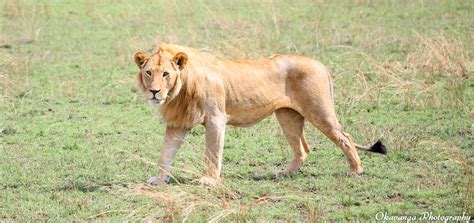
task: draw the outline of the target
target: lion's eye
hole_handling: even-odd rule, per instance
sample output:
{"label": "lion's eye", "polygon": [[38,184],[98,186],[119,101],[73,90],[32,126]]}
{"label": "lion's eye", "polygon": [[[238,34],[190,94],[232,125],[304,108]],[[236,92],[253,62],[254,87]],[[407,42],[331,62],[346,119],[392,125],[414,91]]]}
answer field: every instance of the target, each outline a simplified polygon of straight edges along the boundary
{"label": "lion's eye", "polygon": [[146,74],[150,76],[151,76],[151,71],[147,70],[149,71],[146,71]]}
{"label": "lion's eye", "polygon": [[169,73],[168,72],[164,72],[163,75],[163,77],[165,77],[169,75]]}

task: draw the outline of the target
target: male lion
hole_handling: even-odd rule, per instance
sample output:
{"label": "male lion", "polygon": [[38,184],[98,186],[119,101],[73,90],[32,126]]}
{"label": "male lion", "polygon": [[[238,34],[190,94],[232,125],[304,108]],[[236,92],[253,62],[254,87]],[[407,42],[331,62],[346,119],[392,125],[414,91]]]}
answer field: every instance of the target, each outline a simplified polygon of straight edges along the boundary
{"label": "male lion", "polygon": [[150,104],[158,105],[166,125],[166,131],[160,157],[158,174],[147,181],[152,184],[160,184],[168,182],[170,166],[187,131],[197,124],[204,124],[206,131],[206,157],[207,169],[205,174],[198,183],[212,186],[218,183],[221,172],[225,130],[227,124],[235,126],[250,126],[274,113],[283,130],[285,136],[293,150],[293,159],[287,168],[276,175],[280,176],[290,174],[301,167],[310,150],[303,131],[305,118],[315,126],[341,149],[348,160],[352,174],[361,175],[363,170],[356,148],[363,150],[386,154],[386,149],[380,141],[369,148],[355,144],[348,133],[344,132],[336,117],[334,107],[331,77],[326,67],[319,62],[308,57],[293,55],[275,55],[261,60],[249,61],[222,60],[210,54],[186,47],[161,43],[154,55],[148,56],[141,52],[135,54],[134,59],[140,70],[136,76],[140,90],[146,95]]}

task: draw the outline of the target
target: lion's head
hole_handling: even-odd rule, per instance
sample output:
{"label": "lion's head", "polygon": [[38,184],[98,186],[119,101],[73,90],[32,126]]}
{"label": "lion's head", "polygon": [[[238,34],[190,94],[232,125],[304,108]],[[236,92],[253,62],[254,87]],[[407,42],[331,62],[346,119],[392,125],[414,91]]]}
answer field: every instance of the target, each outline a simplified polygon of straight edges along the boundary
{"label": "lion's head", "polygon": [[178,94],[182,85],[181,74],[186,65],[188,57],[185,53],[181,52],[174,54],[167,51],[159,50],[158,52],[150,56],[145,55],[143,52],[139,52],[135,53],[134,58],[135,62],[140,70],[137,75],[138,86],[147,97],[150,104],[162,105],[171,100]]}

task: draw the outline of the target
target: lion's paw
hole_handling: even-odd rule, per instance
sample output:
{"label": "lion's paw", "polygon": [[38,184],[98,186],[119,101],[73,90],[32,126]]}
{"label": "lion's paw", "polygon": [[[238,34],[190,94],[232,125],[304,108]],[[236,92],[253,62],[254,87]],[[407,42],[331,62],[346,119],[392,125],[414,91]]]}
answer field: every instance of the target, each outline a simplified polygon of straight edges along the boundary
{"label": "lion's paw", "polygon": [[163,185],[169,182],[169,176],[165,177],[160,177],[154,176],[150,178],[147,181],[148,184],[155,185]]}
{"label": "lion's paw", "polygon": [[289,175],[289,173],[284,171],[280,171],[275,174],[275,178],[279,178]]}
{"label": "lion's paw", "polygon": [[285,169],[285,170],[277,172],[275,175],[275,178],[279,178],[289,176],[297,172],[300,169],[290,170]]}
{"label": "lion's paw", "polygon": [[203,185],[211,187],[215,187],[218,183],[218,179],[217,181],[216,179],[211,177],[203,176],[203,178],[202,176],[198,182],[199,185]]}
{"label": "lion's paw", "polygon": [[361,169],[357,170],[351,170],[349,173],[350,176],[354,176],[359,177],[363,175],[363,170]]}

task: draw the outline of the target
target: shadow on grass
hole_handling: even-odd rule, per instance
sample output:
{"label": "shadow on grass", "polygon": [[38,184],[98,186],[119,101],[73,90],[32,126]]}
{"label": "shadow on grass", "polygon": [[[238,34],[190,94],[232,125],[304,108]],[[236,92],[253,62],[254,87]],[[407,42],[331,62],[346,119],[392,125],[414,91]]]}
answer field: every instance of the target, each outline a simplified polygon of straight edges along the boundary
{"label": "shadow on grass", "polygon": [[55,188],[54,190],[57,191],[78,191],[86,193],[99,191],[101,187],[109,185],[110,184],[98,185],[90,185],[76,182],[71,185],[64,185],[60,187]]}
{"label": "shadow on grass", "polygon": [[251,176],[251,180],[252,179],[256,181],[263,181],[267,180],[268,181],[272,180],[276,180],[280,179],[276,177],[275,174],[271,173],[266,173],[268,174],[259,174]]}
{"label": "shadow on grass", "polygon": [[168,185],[172,185],[187,184],[187,185],[190,184],[197,183],[193,181],[195,181],[195,180],[183,177],[175,176],[176,177],[171,177],[169,181],[170,182],[167,182]]}

